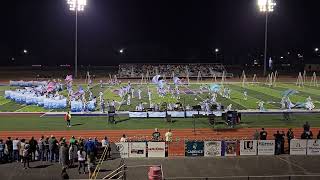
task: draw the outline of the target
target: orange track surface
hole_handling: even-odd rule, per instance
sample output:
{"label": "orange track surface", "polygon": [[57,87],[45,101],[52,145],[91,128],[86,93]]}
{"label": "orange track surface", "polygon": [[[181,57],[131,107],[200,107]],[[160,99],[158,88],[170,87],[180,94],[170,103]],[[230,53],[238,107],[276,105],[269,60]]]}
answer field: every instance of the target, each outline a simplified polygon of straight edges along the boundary
{"label": "orange track surface", "polygon": [[[68,139],[72,136],[79,137],[86,137],[84,138],[93,137],[97,137],[100,141],[104,136],[108,136],[109,139],[114,142],[119,141],[122,134],[126,134],[129,139],[137,140],[142,139],[150,139],[153,131],[152,129],[146,130],[95,130],[97,131],[89,130],[74,130],[73,131],[71,127],[70,130],[62,131],[0,131],[0,138],[5,139],[9,136],[15,138],[15,137],[28,139],[33,136],[38,139],[41,135],[47,136],[54,135],[56,138],[65,137]],[[210,140],[217,139],[215,140],[234,139],[252,139],[254,133],[257,128],[246,128],[242,129],[232,130],[219,131],[215,131],[211,129],[196,129],[196,132],[194,134],[193,129],[180,129],[172,130],[173,136],[173,140],[179,139],[180,140]],[[288,128],[265,128],[268,133],[268,139],[273,139],[273,135],[277,130],[287,132]],[[302,128],[294,128],[293,130],[295,137],[299,138],[303,130]],[[314,137],[317,135],[320,128],[312,128],[312,130]],[[166,131],[167,130],[163,129],[159,131],[163,137]]]}

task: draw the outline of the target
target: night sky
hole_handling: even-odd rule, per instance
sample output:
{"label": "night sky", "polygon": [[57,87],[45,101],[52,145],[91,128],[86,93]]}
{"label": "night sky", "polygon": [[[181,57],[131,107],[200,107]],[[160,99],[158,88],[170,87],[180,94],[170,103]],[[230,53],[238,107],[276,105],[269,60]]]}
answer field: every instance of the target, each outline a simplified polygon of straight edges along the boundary
{"label": "night sky", "polygon": [[[166,62],[177,63],[181,62],[208,63],[220,61],[226,64],[239,63],[247,63],[263,54],[264,42],[264,30],[265,16],[260,13],[255,0],[139,0],[87,0],[88,4],[85,9],[79,16],[78,32],[79,64],[84,65],[113,65],[118,63],[151,62],[155,63]],[[28,65],[37,64],[48,65],[73,64],[74,58],[74,25],[75,19],[74,12],[70,12],[66,0],[10,0],[2,2],[0,16],[1,23],[0,32],[0,65]],[[277,57],[284,56],[288,51],[303,54],[306,62],[311,61],[314,57],[313,49],[320,46],[320,0],[277,0],[277,5],[269,20],[269,56]],[[220,48],[220,52],[216,61],[213,48]],[[119,53],[120,48],[125,48],[123,55]],[[23,49],[27,49],[29,54],[23,54]]]}

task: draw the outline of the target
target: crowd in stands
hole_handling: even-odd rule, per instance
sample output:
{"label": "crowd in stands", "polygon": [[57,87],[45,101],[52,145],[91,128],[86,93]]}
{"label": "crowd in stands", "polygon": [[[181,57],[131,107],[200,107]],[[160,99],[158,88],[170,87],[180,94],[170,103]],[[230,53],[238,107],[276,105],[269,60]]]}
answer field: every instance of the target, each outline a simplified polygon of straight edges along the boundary
{"label": "crowd in stands", "polygon": [[119,71],[118,73],[120,78],[141,78],[143,73],[144,77],[146,77],[147,71],[150,78],[151,76],[151,78],[156,75],[160,75],[168,77],[172,77],[173,71],[175,76],[182,77],[186,77],[188,73],[189,77],[197,77],[200,70],[201,74],[201,77],[212,77],[215,73],[217,77],[219,76],[221,77],[223,72],[225,69],[223,65],[221,64],[183,64],[185,65],[177,64],[120,64],[119,67]]}

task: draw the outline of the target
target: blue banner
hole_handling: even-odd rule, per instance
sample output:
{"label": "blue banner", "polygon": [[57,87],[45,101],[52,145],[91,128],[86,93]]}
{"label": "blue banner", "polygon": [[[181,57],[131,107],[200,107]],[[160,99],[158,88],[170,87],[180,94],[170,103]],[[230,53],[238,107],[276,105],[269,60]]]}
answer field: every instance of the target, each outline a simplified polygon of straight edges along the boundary
{"label": "blue banner", "polygon": [[185,142],[185,156],[204,156],[204,142],[202,141],[189,141]]}

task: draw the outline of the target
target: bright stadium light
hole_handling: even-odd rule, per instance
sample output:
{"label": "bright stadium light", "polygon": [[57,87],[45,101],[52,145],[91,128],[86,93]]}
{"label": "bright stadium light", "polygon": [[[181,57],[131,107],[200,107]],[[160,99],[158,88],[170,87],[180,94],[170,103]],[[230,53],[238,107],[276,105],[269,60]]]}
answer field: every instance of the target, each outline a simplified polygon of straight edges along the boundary
{"label": "bright stadium light", "polygon": [[315,52],[319,52],[319,48],[315,48],[314,50]]}
{"label": "bright stadium light", "polygon": [[216,47],[215,52],[218,53],[219,51],[218,47],[217,49]]}
{"label": "bright stadium light", "polygon": [[276,2],[275,4],[274,0],[258,0],[258,5],[261,12],[273,12],[274,10],[275,5],[276,7]]}
{"label": "bright stadium light", "polygon": [[78,32],[78,11],[84,11],[85,6],[87,5],[87,1],[85,0],[67,0],[67,3],[69,6],[70,11],[75,11],[75,72],[74,77],[77,78],[78,70],[78,50],[77,46]]}
{"label": "bright stadium light", "polygon": [[268,33],[268,14],[274,11],[274,7],[276,6],[276,2],[275,4],[274,0],[257,0],[257,4],[261,12],[265,13],[265,42],[264,59],[264,69],[263,73],[264,77],[266,75],[267,67],[267,51]]}
{"label": "bright stadium light", "polygon": [[27,48],[26,50],[25,48],[23,51],[24,54],[27,54],[28,52]]}
{"label": "bright stadium light", "polygon": [[80,11],[84,11],[84,8],[87,4],[86,0],[67,0],[67,3],[69,6],[70,11],[77,11],[75,10]]}

